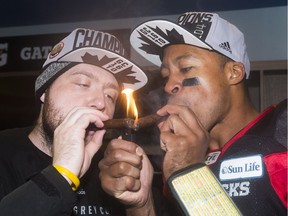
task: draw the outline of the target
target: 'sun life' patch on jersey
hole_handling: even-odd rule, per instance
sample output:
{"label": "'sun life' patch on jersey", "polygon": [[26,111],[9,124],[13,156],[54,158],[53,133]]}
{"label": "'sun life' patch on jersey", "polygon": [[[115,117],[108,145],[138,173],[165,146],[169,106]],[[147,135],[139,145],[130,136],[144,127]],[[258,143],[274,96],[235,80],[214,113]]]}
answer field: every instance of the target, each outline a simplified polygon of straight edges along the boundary
{"label": "'sun life' patch on jersey", "polygon": [[263,175],[263,166],[262,159],[260,155],[253,155],[255,156],[243,157],[234,159],[226,160],[221,163],[219,176],[221,180],[240,179],[256,177],[259,177]]}

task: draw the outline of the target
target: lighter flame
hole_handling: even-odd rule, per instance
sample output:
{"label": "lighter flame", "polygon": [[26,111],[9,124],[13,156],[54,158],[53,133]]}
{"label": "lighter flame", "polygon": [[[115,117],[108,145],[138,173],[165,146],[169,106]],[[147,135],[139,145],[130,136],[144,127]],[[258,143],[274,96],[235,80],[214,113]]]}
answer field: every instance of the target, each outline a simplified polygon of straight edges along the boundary
{"label": "lighter flame", "polygon": [[139,121],[138,120],[138,112],[136,104],[133,96],[134,90],[130,89],[127,88],[122,91],[123,92],[121,93],[126,95],[127,106],[127,110],[126,113],[127,117],[133,116],[135,118],[135,122]]}

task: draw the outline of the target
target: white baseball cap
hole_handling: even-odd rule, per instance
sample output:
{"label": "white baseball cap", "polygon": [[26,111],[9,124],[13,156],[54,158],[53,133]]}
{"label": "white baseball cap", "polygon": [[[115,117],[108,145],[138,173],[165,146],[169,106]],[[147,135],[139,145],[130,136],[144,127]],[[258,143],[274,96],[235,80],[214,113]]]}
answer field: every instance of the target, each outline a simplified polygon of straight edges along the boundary
{"label": "white baseball cap", "polygon": [[204,48],[210,50],[214,50],[224,55],[237,62],[240,62],[244,64],[247,79],[249,77],[250,69],[250,65],[243,34],[237,27],[218,16],[218,14],[206,12],[187,12],[179,16],[177,23],[166,20],[153,20],[143,23],[134,29],[130,37],[130,41],[134,49],[145,58],[149,61],[158,66],[161,66],[161,56],[165,47],[172,44],[186,44]]}
{"label": "white baseball cap", "polygon": [[70,68],[80,63],[85,63],[98,66],[113,74],[119,83],[123,85],[124,88],[130,88],[134,90],[138,90],[146,84],[148,79],[145,73],[135,64],[125,57],[124,58],[125,52],[123,46],[119,40],[114,36],[108,33],[104,32],[81,28],[78,28],[73,31],[59,43],[55,45],[49,54],[47,59],[43,65],[43,72],[36,78],[35,87],[36,97],[40,97],[50,84],[58,77]]}

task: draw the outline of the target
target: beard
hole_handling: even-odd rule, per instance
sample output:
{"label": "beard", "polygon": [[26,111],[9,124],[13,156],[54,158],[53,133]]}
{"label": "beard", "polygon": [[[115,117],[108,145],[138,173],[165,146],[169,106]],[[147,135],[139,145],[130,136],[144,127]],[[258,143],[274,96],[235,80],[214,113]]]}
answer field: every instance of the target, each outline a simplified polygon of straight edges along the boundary
{"label": "beard", "polygon": [[[53,146],[54,134],[55,129],[62,123],[65,117],[65,116],[59,107],[57,108],[49,96],[49,90],[47,90],[43,105],[42,113],[41,114],[42,126],[41,131],[44,142],[49,149],[51,150]],[[92,137],[88,135],[88,131],[87,129],[85,136],[85,143],[89,142],[90,141]]]}
{"label": "beard", "polygon": [[51,149],[53,144],[54,132],[55,130],[60,124],[63,120],[63,114],[62,116],[60,110],[56,108],[56,107],[52,101],[49,96],[49,89],[46,93],[46,94],[43,106],[42,115],[42,128],[43,136],[46,142],[47,146]]}

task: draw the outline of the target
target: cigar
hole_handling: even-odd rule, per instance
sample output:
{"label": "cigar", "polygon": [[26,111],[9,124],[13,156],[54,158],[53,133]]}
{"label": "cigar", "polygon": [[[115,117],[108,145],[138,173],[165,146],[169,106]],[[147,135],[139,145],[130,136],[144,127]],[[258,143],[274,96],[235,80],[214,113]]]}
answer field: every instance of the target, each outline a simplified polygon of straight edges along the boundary
{"label": "cigar", "polygon": [[[134,131],[138,131],[139,129],[148,127],[154,125],[159,122],[162,118],[162,117],[156,114],[152,114],[139,118],[138,121],[135,121],[135,120],[131,118],[111,119],[103,122],[104,124],[104,129],[129,129]],[[88,129],[96,129],[95,125],[91,124],[92,125],[89,125]]]}
{"label": "cigar", "polygon": [[148,127],[156,124],[160,122],[163,118],[163,117],[156,114],[153,114],[149,115],[139,118],[138,121],[134,122],[133,127],[132,129],[136,131],[140,130],[139,129]]}
{"label": "cigar", "polygon": [[104,128],[107,129],[130,129],[134,127],[134,119],[128,118],[124,118],[120,119],[111,119],[103,122],[104,124]]}

